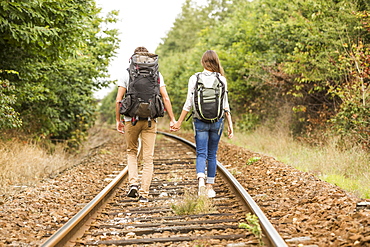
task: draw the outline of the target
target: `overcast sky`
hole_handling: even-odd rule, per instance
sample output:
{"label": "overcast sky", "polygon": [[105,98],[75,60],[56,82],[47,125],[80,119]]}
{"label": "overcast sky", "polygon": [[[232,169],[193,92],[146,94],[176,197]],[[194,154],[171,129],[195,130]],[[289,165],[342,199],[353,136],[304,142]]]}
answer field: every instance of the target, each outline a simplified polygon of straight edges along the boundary
{"label": "overcast sky", "polygon": [[[121,75],[122,71],[126,69],[128,64],[129,59],[136,47],[141,46],[145,46],[151,52],[155,52],[155,49],[173,25],[174,21],[181,12],[181,8],[185,1],[186,0],[139,0],[135,1],[123,0],[96,0],[97,6],[102,8],[103,14],[107,13],[112,10],[119,10],[119,22],[111,27],[118,29],[120,33],[119,37],[121,41],[117,56],[110,64],[109,71],[113,80],[118,79]],[[111,87],[96,92],[95,97],[102,98],[110,92],[115,85],[111,85]],[[207,0],[195,0],[199,4],[205,4]]]}

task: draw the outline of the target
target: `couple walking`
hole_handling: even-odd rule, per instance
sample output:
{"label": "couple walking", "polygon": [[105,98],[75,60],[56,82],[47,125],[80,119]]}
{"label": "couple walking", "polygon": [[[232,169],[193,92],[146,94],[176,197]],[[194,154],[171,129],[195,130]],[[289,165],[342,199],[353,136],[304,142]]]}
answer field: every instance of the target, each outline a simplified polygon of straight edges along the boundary
{"label": "couple walking", "polygon": [[[170,121],[170,131],[179,131],[182,123],[191,109],[195,107],[194,102],[194,91],[200,80],[205,85],[214,83],[216,77],[221,81],[224,86],[225,94],[222,101],[223,108],[219,120],[208,122],[204,122],[200,116],[193,109],[193,123],[196,146],[196,174],[199,186],[199,195],[206,195],[211,198],[216,196],[213,186],[215,179],[217,164],[217,160],[216,156],[220,139],[224,125],[224,118],[226,118],[228,125],[228,134],[229,138],[233,138],[233,127],[227,95],[227,82],[224,76],[224,71],[220,63],[218,56],[215,51],[209,50],[202,55],[201,61],[204,71],[191,76],[188,83],[188,88],[187,97],[178,121],[176,121],[172,108],[171,102],[167,92],[165,83],[162,75],[158,72],[159,93],[162,98],[164,107],[169,115]],[[130,189],[127,196],[135,198],[139,196],[139,202],[149,202],[149,189],[153,174],[153,159],[154,149],[157,127],[156,118],[152,122],[149,116],[150,125],[147,119],[134,118],[124,115],[124,122],[121,121],[120,105],[128,90],[131,76],[128,69],[118,84],[118,91],[116,99],[116,127],[118,132],[125,134]],[[143,168],[141,182],[138,177],[138,167],[137,163],[138,143],[139,136],[141,136],[143,156]],[[144,47],[139,47],[135,49],[134,54],[145,54],[149,51]]]}

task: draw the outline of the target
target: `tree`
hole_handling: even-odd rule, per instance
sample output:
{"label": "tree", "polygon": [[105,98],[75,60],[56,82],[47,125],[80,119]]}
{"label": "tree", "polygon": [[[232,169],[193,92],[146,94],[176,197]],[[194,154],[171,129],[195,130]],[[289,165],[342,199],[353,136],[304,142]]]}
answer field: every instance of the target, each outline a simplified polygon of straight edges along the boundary
{"label": "tree", "polygon": [[370,145],[370,98],[369,94],[370,72],[370,13],[366,11],[360,11],[355,13],[361,24],[361,29],[365,33],[355,39],[348,39],[343,45],[344,52],[340,54],[339,63],[346,77],[344,82],[338,85],[332,85],[329,92],[337,97],[341,99],[341,104],[338,108],[336,113],[330,120],[333,125],[335,132],[341,136],[346,138],[350,138],[353,142],[362,144],[365,149],[369,149]]}
{"label": "tree", "polygon": [[[30,0],[18,2],[0,1],[0,70],[15,70],[18,76],[1,73],[1,81],[7,80],[14,89],[12,92],[13,100],[6,103],[12,106],[22,120],[24,131],[39,137],[58,139],[73,139],[78,143],[86,129],[94,123],[95,100],[93,98],[93,90],[108,85],[108,81],[100,78],[107,77],[107,69],[109,61],[114,54],[118,44],[117,30],[100,30],[103,23],[115,22],[117,13],[112,11],[105,19],[98,16],[100,11],[93,0],[83,1]],[[8,96],[11,92],[5,92]]]}
{"label": "tree", "polygon": [[219,22],[225,19],[228,14],[232,11],[233,1],[219,0],[209,0],[207,5],[203,6],[197,6],[192,0],[187,0],[183,5],[181,14],[177,17],[171,29],[158,47],[156,51],[160,58],[160,71],[164,76],[166,84],[169,85],[168,90],[170,96],[173,103],[174,112],[180,113],[186,97],[187,89],[187,84],[189,77],[197,71],[201,70],[200,60],[201,56],[205,50],[200,51],[197,47],[201,32],[215,26]]}
{"label": "tree", "polygon": [[[11,105],[15,103],[16,99],[14,92],[15,88],[15,87],[11,85],[9,81],[0,79],[0,85],[1,83],[0,92],[0,129],[21,127],[22,122],[19,117],[19,113],[17,113]],[[12,73],[17,74],[17,72],[13,71],[4,71],[0,70],[0,73]]]}
{"label": "tree", "polygon": [[107,96],[102,99],[101,103],[99,108],[101,121],[104,123],[112,124],[116,124],[116,115],[115,111],[116,103],[116,98],[118,90],[118,87],[115,88],[115,89],[110,92]]}

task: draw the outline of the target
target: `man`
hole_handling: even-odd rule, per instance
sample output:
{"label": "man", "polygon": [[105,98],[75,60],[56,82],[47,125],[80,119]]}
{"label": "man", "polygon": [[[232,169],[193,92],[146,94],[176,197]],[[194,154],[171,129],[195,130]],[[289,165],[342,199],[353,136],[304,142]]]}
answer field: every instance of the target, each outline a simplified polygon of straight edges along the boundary
{"label": "man", "polygon": [[[122,79],[118,83],[118,91],[116,99],[116,127],[118,132],[125,133],[125,137],[127,146],[127,157],[130,189],[127,196],[134,198],[139,197],[139,202],[148,202],[149,189],[153,174],[153,158],[157,127],[156,118],[148,124],[148,120],[144,119],[136,119],[134,124],[132,121],[132,117],[124,116],[125,123],[121,122],[120,111],[120,103],[127,91],[130,80],[130,73],[126,70]],[[162,97],[164,106],[170,118],[170,128],[176,123],[171,104],[162,75],[159,73],[160,84],[159,85],[159,91]],[[141,137],[143,164],[143,170],[140,189],[139,188],[140,181],[138,177],[138,162],[137,158],[138,150],[138,140],[140,135]],[[148,50],[144,47],[139,47],[134,50],[134,55],[140,53],[148,53]]]}

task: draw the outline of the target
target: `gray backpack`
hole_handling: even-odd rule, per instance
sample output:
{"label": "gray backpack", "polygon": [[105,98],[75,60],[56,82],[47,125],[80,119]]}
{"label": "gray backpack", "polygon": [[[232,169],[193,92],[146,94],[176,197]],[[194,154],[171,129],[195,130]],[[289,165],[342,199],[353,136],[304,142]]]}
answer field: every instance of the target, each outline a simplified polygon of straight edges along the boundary
{"label": "gray backpack", "polygon": [[147,119],[150,127],[151,125],[151,120],[155,118],[164,116],[164,106],[160,91],[160,80],[158,68],[158,55],[147,53],[137,53],[132,56],[130,60],[130,64],[128,69],[130,77],[128,86],[125,97],[121,102],[120,111],[121,114],[132,118],[132,124],[135,125],[138,119]]}
{"label": "gray backpack", "polygon": [[210,76],[214,76],[213,84],[206,86],[202,80],[201,73],[196,73],[196,82],[193,95],[193,117],[199,119],[204,122],[208,123],[212,123],[216,122],[223,117],[224,111],[223,107],[223,103],[225,95],[225,85],[219,77],[219,73],[214,73]]}

